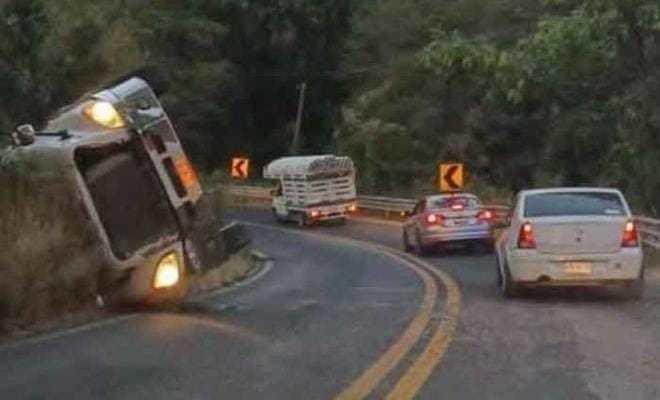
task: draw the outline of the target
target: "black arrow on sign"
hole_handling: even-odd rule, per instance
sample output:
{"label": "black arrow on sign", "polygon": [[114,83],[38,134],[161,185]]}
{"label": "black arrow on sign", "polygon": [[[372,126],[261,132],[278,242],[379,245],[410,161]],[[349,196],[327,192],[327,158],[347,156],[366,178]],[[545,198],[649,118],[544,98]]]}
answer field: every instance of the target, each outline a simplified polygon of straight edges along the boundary
{"label": "black arrow on sign", "polygon": [[454,174],[459,171],[459,167],[455,165],[451,166],[443,177],[443,179],[452,190],[456,190],[460,189],[460,185],[455,182],[454,179]]}
{"label": "black arrow on sign", "polygon": [[240,160],[235,164],[234,168],[234,172],[235,170],[236,174],[235,176],[239,177],[244,178],[246,177],[243,168],[245,164],[245,160]]}

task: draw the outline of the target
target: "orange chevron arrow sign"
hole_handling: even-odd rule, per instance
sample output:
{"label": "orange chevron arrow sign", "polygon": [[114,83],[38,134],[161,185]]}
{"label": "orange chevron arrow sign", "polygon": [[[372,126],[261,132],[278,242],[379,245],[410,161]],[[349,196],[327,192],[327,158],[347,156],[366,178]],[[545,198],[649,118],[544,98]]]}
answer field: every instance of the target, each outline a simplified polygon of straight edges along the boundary
{"label": "orange chevron arrow sign", "polygon": [[248,178],[249,172],[249,166],[250,160],[246,158],[234,158],[232,159],[230,175],[234,179],[244,180]]}
{"label": "orange chevron arrow sign", "polygon": [[457,163],[449,163],[447,164],[440,164],[438,174],[438,185],[441,192],[454,192],[463,190],[464,184],[464,168],[463,164]]}

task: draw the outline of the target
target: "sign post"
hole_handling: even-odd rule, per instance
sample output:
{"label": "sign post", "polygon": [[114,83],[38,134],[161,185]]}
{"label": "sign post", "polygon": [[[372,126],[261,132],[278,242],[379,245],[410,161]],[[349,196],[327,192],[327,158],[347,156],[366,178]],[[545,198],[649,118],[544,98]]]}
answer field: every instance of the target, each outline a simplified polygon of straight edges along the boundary
{"label": "sign post", "polygon": [[464,166],[460,163],[449,163],[445,164],[440,164],[438,170],[438,187],[441,192],[453,192],[462,191],[464,186]]}

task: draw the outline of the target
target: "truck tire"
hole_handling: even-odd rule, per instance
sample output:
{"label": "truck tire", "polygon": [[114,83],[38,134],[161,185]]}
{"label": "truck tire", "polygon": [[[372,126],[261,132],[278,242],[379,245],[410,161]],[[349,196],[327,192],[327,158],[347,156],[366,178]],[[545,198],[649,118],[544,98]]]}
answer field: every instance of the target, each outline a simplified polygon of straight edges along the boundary
{"label": "truck tire", "polygon": [[272,211],[274,217],[277,223],[283,224],[287,222],[287,218],[281,217],[277,212],[275,208],[273,208]]}
{"label": "truck tire", "polygon": [[296,217],[296,221],[299,227],[301,228],[309,226],[309,222],[305,213],[298,213]]}

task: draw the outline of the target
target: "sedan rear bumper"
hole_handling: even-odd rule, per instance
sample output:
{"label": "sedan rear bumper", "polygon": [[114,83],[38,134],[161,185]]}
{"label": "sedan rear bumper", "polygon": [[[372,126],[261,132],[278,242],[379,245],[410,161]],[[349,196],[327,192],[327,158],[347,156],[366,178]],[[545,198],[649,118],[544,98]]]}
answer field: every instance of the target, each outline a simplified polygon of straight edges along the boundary
{"label": "sedan rear bumper", "polygon": [[478,240],[492,240],[493,238],[491,226],[485,223],[484,224],[470,225],[459,227],[433,227],[426,230],[422,231],[422,242],[426,245],[430,245],[443,242]]}
{"label": "sedan rear bumper", "polygon": [[522,250],[515,251],[509,257],[508,266],[512,281],[528,285],[559,286],[596,286],[629,282],[639,279],[642,269],[642,261],[643,257],[641,249],[623,249],[617,253],[609,254],[550,255],[537,253],[536,251]]}

